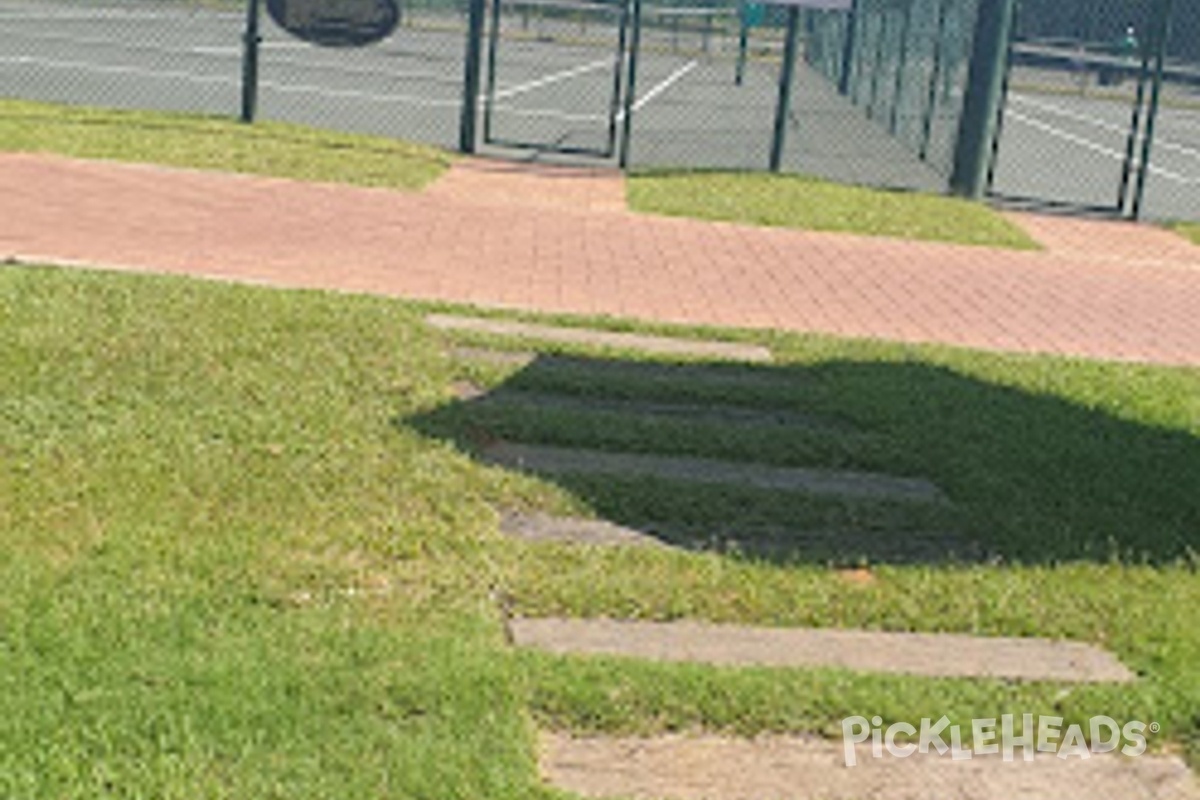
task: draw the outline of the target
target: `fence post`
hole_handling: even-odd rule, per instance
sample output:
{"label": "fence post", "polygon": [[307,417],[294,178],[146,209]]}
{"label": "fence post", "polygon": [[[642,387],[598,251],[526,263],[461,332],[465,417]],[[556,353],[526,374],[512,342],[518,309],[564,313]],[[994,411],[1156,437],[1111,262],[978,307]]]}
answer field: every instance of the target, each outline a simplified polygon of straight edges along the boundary
{"label": "fence post", "polygon": [[779,91],[770,157],[770,170],[775,173],[780,170],[786,134],[786,129],[790,112],[790,103],[794,78],[799,21],[799,6],[791,4],[788,9],[786,37],[784,54],[779,83]]}
{"label": "fence post", "polygon": [[[481,56],[484,22],[487,0],[470,0],[468,11],[468,23],[461,109],[460,114],[459,151],[468,154],[474,153],[476,149],[476,127],[480,89]],[[501,0],[492,0],[497,3]]]}
{"label": "fence post", "polygon": [[259,60],[259,52],[262,39],[260,32],[260,0],[247,0],[246,22],[243,37],[242,89],[240,121],[244,123],[251,123],[255,120],[257,107]]}
{"label": "fence post", "polygon": [[641,42],[641,19],[642,11],[641,0],[624,0],[631,5],[633,26],[627,62],[627,77],[622,115],[622,128],[619,161],[620,169],[625,170],[629,167],[632,130],[632,120],[636,104],[635,100],[638,64]]}
{"label": "fence post", "polygon": [[858,22],[861,0],[853,0],[847,19],[846,38],[843,44],[841,71],[839,82],[839,93],[844,96],[848,95],[850,91],[850,84],[855,61],[855,53]]}
{"label": "fence post", "polygon": [[979,200],[985,192],[993,138],[1003,93],[1004,76],[1014,17],[1015,0],[992,0],[980,4],[975,27],[973,53],[970,64],[967,92],[964,101],[955,150],[953,171],[950,182],[951,191],[956,195]]}
{"label": "fence post", "polygon": [[1155,70],[1143,141],[1136,186],[1131,211],[1131,215],[1134,220],[1141,220],[1143,204],[1150,167],[1157,120],[1165,71],[1165,59],[1171,33],[1171,25],[1174,8],[1173,0],[1162,0],[1160,7],[1161,17],[1158,21],[1156,38],[1157,50],[1155,57]]}
{"label": "fence post", "polygon": [[743,85],[748,46],[749,32],[747,0],[743,0],[739,4],[739,33],[738,46],[735,69],[735,85],[739,86]]}

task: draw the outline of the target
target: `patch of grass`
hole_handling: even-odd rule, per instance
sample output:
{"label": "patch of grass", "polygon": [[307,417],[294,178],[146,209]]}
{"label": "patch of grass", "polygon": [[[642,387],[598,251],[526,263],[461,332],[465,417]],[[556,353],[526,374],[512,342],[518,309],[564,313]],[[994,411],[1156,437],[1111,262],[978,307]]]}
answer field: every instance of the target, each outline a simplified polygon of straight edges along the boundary
{"label": "patch of grass", "polygon": [[807,177],[744,173],[704,172],[650,173],[633,176],[628,183],[628,202],[634,210],[647,213],[764,225],[1021,249],[1037,249],[1037,244],[1017,227],[984,205],[946,197],[845,186]]}
{"label": "patch of grass", "polygon": [[267,176],[409,190],[419,189],[437,178],[448,167],[452,156],[435,148],[378,137],[329,132],[289,124],[265,122],[245,125],[229,119],[194,115],[72,107],[13,100],[0,100],[0,151],[53,153],[72,157],[158,164],[169,166],[248,173]]}
{"label": "patch of grass", "polygon": [[1174,227],[1181,234],[1200,246],[1200,223],[1180,223]]}
{"label": "patch of grass", "polygon": [[[0,796],[7,798],[548,797],[534,770],[533,721],[578,729],[653,731],[698,726],[739,731],[830,731],[850,712],[907,721],[945,713],[958,722],[1007,712],[1154,720],[1164,729],[1151,743],[1199,755],[1200,577],[1191,558],[1200,528],[1200,370],[1091,363],[775,334],[737,333],[773,345],[780,364],[736,367],[692,363],[669,379],[615,353],[602,366],[578,353],[521,368],[459,364],[444,353],[451,338],[420,324],[422,306],[383,299],[44,268],[0,269],[0,748]],[[1086,687],[869,675],[841,671],[731,670],[515,654],[504,645],[498,600],[514,611],[1067,637],[1108,646],[1142,677],[1134,685]],[[776,442],[726,424],[714,437],[696,421],[630,428],[637,438],[717,457],[792,460],[791,444],[806,444],[803,461],[861,463],[933,479],[951,495],[953,510],[919,509],[641,480],[549,480],[487,466],[474,458],[473,438],[501,425],[509,435],[625,448],[631,441],[611,412],[589,428],[580,413],[538,419],[511,413],[478,417],[450,391],[466,375],[483,384],[571,396],[724,403],[834,417],[868,440],[781,430]],[[851,583],[810,553],[778,560],[736,553],[594,549],[517,543],[497,535],[497,510],[511,508],[632,520],[657,516],[697,530],[713,525],[829,528],[902,537],[948,525],[997,547],[1008,561],[903,564],[866,555],[875,580]]]}

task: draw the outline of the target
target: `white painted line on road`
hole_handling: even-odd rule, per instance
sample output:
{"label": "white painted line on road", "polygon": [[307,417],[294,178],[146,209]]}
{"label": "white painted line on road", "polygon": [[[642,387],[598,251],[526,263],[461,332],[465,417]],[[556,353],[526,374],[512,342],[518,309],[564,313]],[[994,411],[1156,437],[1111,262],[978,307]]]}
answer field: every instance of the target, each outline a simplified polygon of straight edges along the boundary
{"label": "white painted line on road", "polygon": [[[1127,136],[1129,129],[1129,125],[1118,125],[1048,103],[1034,100],[1018,94],[1012,94],[1011,99],[1048,112],[1060,116],[1089,124],[1099,128]],[[1200,151],[1164,138],[1160,134],[1155,137],[1154,143],[1155,147],[1179,153],[1190,158],[1200,159]]]}
{"label": "white painted line on road", "polygon": [[[1026,124],[1051,136],[1065,140],[1096,153],[1121,161],[1125,159],[1125,153],[1096,143],[1083,137],[1078,136],[1062,130],[1041,121],[1030,118],[1019,112],[1009,109],[1004,117]],[[1150,173],[1171,181],[1186,185],[1200,185],[1200,179],[1194,179],[1152,165],[1148,168]]]}
{"label": "white painted line on road", "polygon": [[606,58],[567,70],[551,74],[535,80],[513,86],[494,93],[493,99],[498,99],[512,97],[554,83],[569,79],[607,66],[611,66],[613,62],[611,58]]}

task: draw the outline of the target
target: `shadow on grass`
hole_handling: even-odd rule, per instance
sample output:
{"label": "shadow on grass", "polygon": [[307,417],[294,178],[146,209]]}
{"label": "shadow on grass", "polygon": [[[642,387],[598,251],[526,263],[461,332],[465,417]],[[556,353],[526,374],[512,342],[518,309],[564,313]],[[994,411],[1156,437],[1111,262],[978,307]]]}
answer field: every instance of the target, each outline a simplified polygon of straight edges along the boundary
{"label": "shadow on grass", "polygon": [[768,561],[821,563],[1058,562],[1084,560],[1159,563],[1191,559],[1200,548],[1200,438],[1188,432],[1129,421],[1063,399],[984,382],[944,367],[918,362],[837,361],[810,367],[697,364],[680,365],[540,355],[490,390],[463,391],[463,398],[422,416],[396,421],[428,436],[449,441],[484,463],[494,463],[498,445],[511,443],[704,458],[748,464],[869,472],[929,480],[945,493],[949,503],[923,503],[864,497],[836,497],[657,478],[634,471],[599,475],[557,470],[541,475],[585,502],[600,518],[675,546],[726,548]]}

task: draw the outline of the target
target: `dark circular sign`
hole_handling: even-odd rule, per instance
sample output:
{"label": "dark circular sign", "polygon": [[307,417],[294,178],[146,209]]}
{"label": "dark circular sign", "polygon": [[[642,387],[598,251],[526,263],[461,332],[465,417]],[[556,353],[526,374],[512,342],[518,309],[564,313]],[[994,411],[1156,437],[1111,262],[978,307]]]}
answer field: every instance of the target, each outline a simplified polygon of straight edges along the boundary
{"label": "dark circular sign", "polygon": [[398,0],[267,0],[268,12],[276,24],[296,37],[316,45],[328,47],[360,47],[375,43],[387,37],[395,30],[400,18]]}

